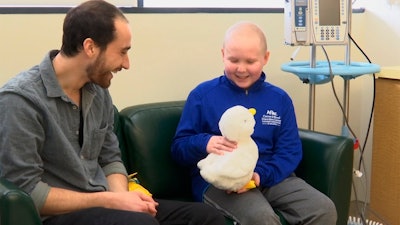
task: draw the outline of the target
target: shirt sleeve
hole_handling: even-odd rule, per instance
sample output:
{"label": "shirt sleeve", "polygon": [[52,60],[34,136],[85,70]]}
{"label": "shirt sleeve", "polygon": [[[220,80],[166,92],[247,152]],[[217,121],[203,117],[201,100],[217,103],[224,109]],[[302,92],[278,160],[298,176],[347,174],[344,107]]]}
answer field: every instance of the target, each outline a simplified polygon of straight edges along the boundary
{"label": "shirt sleeve", "polygon": [[[0,108],[2,108],[0,115],[1,126],[0,131],[0,155],[1,175],[24,190],[26,192],[30,194],[36,187],[41,179],[40,177],[43,171],[42,167],[43,163],[38,150],[43,147],[44,139],[46,135],[42,125],[44,119],[38,111],[34,102],[20,95],[10,92],[2,92],[0,95]],[[35,199],[40,199],[39,202],[43,201],[42,197],[47,196],[44,185],[41,192]]]}
{"label": "shirt sleeve", "polygon": [[176,134],[173,140],[172,149],[172,158],[180,164],[186,166],[192,166],[196,165],[198,161],[207,156],[206,147],[211,135],[201,130],[202,129],[201,120],[202,122],[201,113],[201,102],[197,96],[192,92],[188,97],[183,110],[177,129]]}
{"label": "shirt sleeve", "polygon": [[119,142],[117,137],[114,131],[114,107],[111,98],[107,90],[105,91],[107,110],[105,115],[108,125],[103,145],[100,154],[99,159],[99,163],[103,169],[105,176],[107,176],[114,173],[118,173],[122,174],[127,175],[127,171],[123,164],[121,157],[121,152],[119,148]]}

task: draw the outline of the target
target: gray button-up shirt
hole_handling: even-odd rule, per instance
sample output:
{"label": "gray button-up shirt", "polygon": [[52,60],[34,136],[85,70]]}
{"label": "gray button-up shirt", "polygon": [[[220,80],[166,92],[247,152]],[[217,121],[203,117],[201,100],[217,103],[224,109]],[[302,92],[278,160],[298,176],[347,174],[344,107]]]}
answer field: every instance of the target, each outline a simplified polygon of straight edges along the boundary
{"label": "gray button-up shirt", "polygon": [[[20,187],[31,195],[38,209],[42,207],[47,197],[50,187],[58,187],[83,192],[107,191],[108,187],[106,176],[115,173],[126,174],[126,170],[121,160],[117,137],[113,131],[113,106],[111,97],[108,90],[91,83],[86,84],[82,89],[81,109],[68,98],[61,88],[56,77],[52,64],[52,59],[58,51],[51,51],[40,64],[14,77],[0,89],[0,176],[6,178]],[[82,110],[84,124],[82,148],[79,143],[80,110]]]}

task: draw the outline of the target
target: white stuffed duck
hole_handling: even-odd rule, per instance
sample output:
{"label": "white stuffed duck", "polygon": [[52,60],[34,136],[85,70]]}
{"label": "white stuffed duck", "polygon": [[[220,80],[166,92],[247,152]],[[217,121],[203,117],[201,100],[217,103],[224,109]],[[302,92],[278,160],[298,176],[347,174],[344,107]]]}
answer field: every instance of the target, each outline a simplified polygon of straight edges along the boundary
{"label": "white stuffed duck", "polygon": [[254,131],[255,121],[254,117],[255,111],[254,109],[248,109],[242,106],[238,105],[227,109],[221,117],[218,125],[222,135],[229,140],[237,142],[237,148],[231,152],[226,152],[222,155],[218,155],[214,153],[210,153],[207,157],[199,161],[197,165],[200,170],[200,174],[205,180],[219,189],[231,191],[237,191],[245,187],[251,188],[250,186],[246,186],[251,180],[258,157],[258,148],[251,136]]}

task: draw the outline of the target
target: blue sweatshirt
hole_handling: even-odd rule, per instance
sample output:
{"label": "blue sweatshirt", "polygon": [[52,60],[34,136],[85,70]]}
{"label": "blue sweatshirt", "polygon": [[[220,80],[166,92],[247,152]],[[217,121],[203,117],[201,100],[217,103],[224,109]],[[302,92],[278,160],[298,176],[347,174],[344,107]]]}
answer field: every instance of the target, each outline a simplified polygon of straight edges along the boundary
{"label": "blue sweatshirt", "polygon": [[259,158],[255,170],[260,176],[260,187],[270,187],[280,182],[292,174],[297,167],[302,157],[302,148],[292,101],[285,91],[265,81],[265,74],[263,73],[258,81],[252,85],[249,89],[245,90],[237,86],[224,75],[202,83],[189,93],[172,145],[172,156],[177,163],[189,168],[192,178],[192,192],[196,201],[202,201],[203,194],[209,185],[201,176],[196,163],[207,156],[206,147],[209,140],[213,135],[221,135],[218,125],[221,115],[229,108],[235,105],[242,105],[248,108],[253,108],[257,111],[255,115],[256,125],[252,136],[259,149]]}

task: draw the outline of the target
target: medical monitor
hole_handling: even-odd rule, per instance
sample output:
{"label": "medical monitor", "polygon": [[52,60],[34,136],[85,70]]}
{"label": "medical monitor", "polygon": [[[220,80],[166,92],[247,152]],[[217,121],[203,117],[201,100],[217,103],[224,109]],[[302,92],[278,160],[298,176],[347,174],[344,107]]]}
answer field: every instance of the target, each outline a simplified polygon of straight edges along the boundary
{"label": "medical monitor", "polygon": [[348,0],[285,0],[285,43],[289,45],[342,45],[347,44],[348,38]]}

